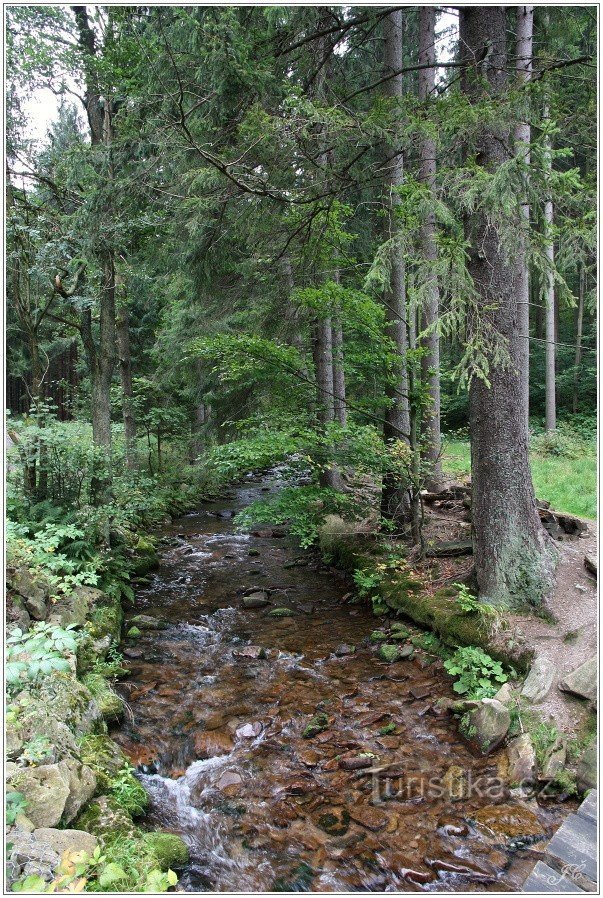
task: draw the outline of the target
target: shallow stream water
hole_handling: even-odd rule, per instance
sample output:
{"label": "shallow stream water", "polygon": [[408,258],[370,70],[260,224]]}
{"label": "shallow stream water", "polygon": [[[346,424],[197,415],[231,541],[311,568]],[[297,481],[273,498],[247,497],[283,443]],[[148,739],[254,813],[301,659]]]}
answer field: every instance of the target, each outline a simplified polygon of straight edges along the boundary
{"label": "shallow stream water", "polygon": [[[161,564],[148,585],[136,592],[136,613],[150,615],[163,627],[126,642],[125,655],[130,675],[120,688],[129,710],[113,736],[137,767],[151,801],[146,823],[180,834],[189,845],[192,860],[181,876],[180,887],[188,891],[517,891],[539,854],[539,843],[524,838],[528,829],[550,836],[565,812],[559,806],[515,801],[498,779],[499,756],[475,757],[459,738],[454,721],[435,707],[437,698],[454,695],[439,662],[420,655],[390,665],[380,660],[368,636],[380,624],[366,607],[350,604],[343,580],[285,538],[238,534],[232,520],[237,511],[279,486],[278,472],[265,480],[250,478],[227,498],[174,521],[162,534]],[[244,591],[267,589],[270,604],[263,608],[243,608]],[[316,713],[326,714],[327,728],[308,739],[302,735]],[[289,608],[292,616],[272,617],[274,608]]]}

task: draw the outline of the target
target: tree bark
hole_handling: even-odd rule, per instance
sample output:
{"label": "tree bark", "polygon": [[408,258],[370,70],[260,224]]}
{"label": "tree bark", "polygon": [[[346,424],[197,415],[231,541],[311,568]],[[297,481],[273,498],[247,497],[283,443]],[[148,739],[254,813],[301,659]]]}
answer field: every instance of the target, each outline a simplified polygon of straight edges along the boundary
{"label": "tree bark", "polygon": [[[97,347],[93,338],[91,316],[86,310],[82,314],[82,332],[91,377],[92,419],[93,440],[96,446],[106,451],[106,468],[99,477],[95,478],[94,489],[98,502],[110,501],[112,479],[111,460],[111,414],[110,389],[116,361],[116,318],[114,249],[103,241],[96,249],[102,272],[99,300],[99,339]],[[107,170],[103,173],[109,185],[113,179],[113,164],[111,156],[113,133],[110,96],[106,96],[103,104],[98,71],[97,49],[95,34],[90,25],[86,6],[73,6],[73,10],[78,30],[78,42],[83,55],[86,92],[84,99],[90,130],[91,144],[93,148],[107,147]],[[111,220],[111,199],[109,190],[100,214],[105,218]],[[97,164],[102,165],[99,155]]]}
{"label": "tree bark", "polygon": [[122,398],[122,416],[123,414],[126,463],[129,468],[136,468],[136,440],[137,432],[133,398],[132,371],[130,343],[129,316],[126,297],[122,295],[116,320],[116,332],[120,379]]}
{"label": "tree bark", "polygon": [[[545,315],[545,431],[554,431],[556,427],[556,310],[554,267],[555,262],[553,229],[554,221],[554,211],[552,197],[549,191],[545,202],[544,213],[545,250],[547,261],[547,269],[545,275],[545,288],[544,303],[546,308]],[[550,176],[552,169],[552,156],[551,139],[547,137],[545,143],[545,157],[546,173]],[[546,100],[543,117],[546,123],[550,118],[549,102]]]}
{"label": "tree bark", "polygon": [[572,410],[574,414],[578,412],[578,388],[582,351],[583,318],[584,310],[585,280],[585,266],[581,261],[579,271],[579,290],[577,314],[576,329],[576,345],[574,365],[573,391],[572,402]]}
{"label": "tree bark", "polygon": [[[519,363],[522,387],[522,412],[529,420],[529,326],[530,322],[529,309],[530,291],[527,252],[527,242],[530,223],[530,207],[527,195],[529,177],[531,129],[529,121],[529,95],[524,90],[523,99],[522,121],[517,122],[515,129],[515,151],[526,171],[524,179],[525,185],[525,194],[522,206],[522,227],[519,233],[520,245],[517,256],[517,280],[519,333],[526,336],[521,340]],[[518,6],[517,11],[516,50],[516,75],[519,88],[530,81],[532,76],[532,55],[534,6]]]}
{"label": "tree bark", "polygon": [[[409,445],[411,434],[407,359],[408,345],[405,262],[400,242],[399,226],[395,215],[401,201],[397,189],[403,184],[404,172],[403,152],[395,145],[393,157],[387,160],[387,172],[384,198],[387,217],[387,238],[390,242],[390,274],[389,283],[384,293],[386,332],[395,346],[396,360],[391,383],[386,387],[386,397],[390,403],[385,413],[383,432],[385,441],[403,440]],[[387,473],[383,478],[381,500],[381,513],[383,517],[397,522],[402,525],[408,524],[411,516],[409,483],[401,482],[399,474]],[[384,77],[403,68],[403,39],[404,23],[402,10],[393,10],[384,18]],[[403,95],[403,78],[400,74],[388,79],[384,85],[385,96],[399,102]]]}
{"label": "tree bark", "polygon": [[[441,488],[443,481],[441,461],[440,341],[438,329],[440,299],[438,279],[435,267],[438,256],[436,240],[436,224],[434,212],[428,211],[421,226],[421,250],[424,259],[433,269],[426,291],[422,315],[422,327],[427,332],[422,341],[425,352],[422,358],[422,371],[423,381],[427,385],[431,404],[426,410],[424,424],[425,447],[423,451],[423,460],[427,468],[425,483],[428,490],[436,492]],[[419,33],[419,65],[428,66],[419,70],[419,100],[427,105],[432,96],[435,83],[435,25],[436,7],[421,6],[420,10]],[[433,196],[436,174],[436,142],[428,135],[422,139],[420,149],[420,178]]]}
{"label": "tree bark", "polygon": [[331,317],[316,321],[313,336],[313,352],[316,376],[317,398],[317,418],[322,425],[334,420],[334,399],[332,327]]}
{"label": "tree bark", "polygon": [[[519,373],[520,343],[518,328],[518,300],[515,263],[507,255],[494,222],[478,209],[466,222],[466,234],[470,242],[469,269],[477,294],[478,314],[487,315],[493,328],[505,343],[509,356],[508,365],[495,360],[493,351],[487,347],[490,385],[480,378],[473,376],[470,387],[470,411],[473,537],[477,579],[481,601],[505,605],[542,607],[553,583],[553,551],[537,514],[528,456],[528,434],[526,416],[518,413],[522,402],[522,381]],[[506,9],[499,6],[461,7],[460,14],[460,43],[463,60],[467,65],[462,80],[463,89],[469,99],[483,101],[485,92],[495,101],[507,86]],[[509,135],[507,128],[485,125],[478,139],[476,163],[492,174],[508,159]]]}
{"label": "tree bark", "polygon": [[[392,240],[390,282],[384,296],[388,334],[396,348],[397,359],[393,386],[388,390],[387,398],[392,402],[385,415],[384,436],[388,439],[404,439],[408,442],[410,434],[407,363],[408,340],[406,298],[406,276],[404,256],[399,243],[399,228],[396,218],[396,210],[401,201],[398,192],[404,178],[404,161],[402,152],[396,148],[393,157],[389,160],[385,200],[387,215],[388,240]],[[398,9],[391,12],[384,19],[385,44],[384,55],[384,76],[403,68],[403,11]],[[395,100],[401,100],[403,93],[403,79],[401,74],[389,79],[385,84],[385,95]]]}

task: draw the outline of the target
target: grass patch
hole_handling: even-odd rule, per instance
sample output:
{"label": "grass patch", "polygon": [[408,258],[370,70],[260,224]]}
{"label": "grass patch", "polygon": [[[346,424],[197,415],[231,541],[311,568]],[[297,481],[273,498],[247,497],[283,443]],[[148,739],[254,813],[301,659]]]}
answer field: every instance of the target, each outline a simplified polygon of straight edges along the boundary
{"label": "grass patch", "polygon": [[[595,521],[597,512],[596,471],[596,456],[594,450],[573,458],[558,456],[545,456],[533,451],[529,454],[535,491],[538,498],[550,502],[554,509]],[[455,475],[465,475],[470,473],[470,447],[468,441],[445,439],[443,458],[443,468],[447,473]]]}

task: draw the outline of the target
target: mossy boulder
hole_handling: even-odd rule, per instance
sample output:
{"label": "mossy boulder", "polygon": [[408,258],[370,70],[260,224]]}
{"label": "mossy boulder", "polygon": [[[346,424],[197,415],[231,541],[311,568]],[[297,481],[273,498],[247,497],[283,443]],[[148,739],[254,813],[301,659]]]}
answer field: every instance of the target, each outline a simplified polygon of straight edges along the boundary
{"label": "mossy boulder", "polygon": [[102,841],[119,836],[126,838],[132,838],[135,831],[131,816],[122,808],[114,798],[103,795],[90,802],[75,822],[75,826],[98,837]]}
{"label": "mossy boulder", "polygon": [[279,608],[275,608],[268,612],[269,616],[279,618],[283,618],[295,616],[292,609],[285,607],[281,607]]}
{"label": "mossy boulder", "polygon": [[39,695],[40,701],[47,706],[53,717],[64,723],[76,736],[102,728],[102,719],[100,711],[89,689],[69,673],[55,672],[52,677],[47,677],[43,680]]}
{"label": "mossy boulder", "polygon": [[64,759],[58,763],[20,769],[10,775],[8,784],[10,788],[23,794],[27,803],[27,815],[35,827],[56,827],[60,822],[67,823],[71,822],[83,806],[92,796],[96,787],[96,779],[92,770],[73,759]]}
{"label": "mossy boulder", "polygon": [[159,558],[156,547],[152,541],[146,537],[140,536],[134,547],[133,571],[138,576],[143,576],[158,567],[159,562]]}
{"label": "mossy boulder", "polygon": [[95,606],[85,627],[86,630],[94,640],[98,640],[109,635],[113,641],[118,642],[120,638],[123,619],[123,612],[119,600],[108,596],[103,596],[103,601]]}
{"label": "mossy boulder", "polygon": [[126,764],[126,758],[117,744],[106,735],[100,734],[88,734],[81,739],[79,746],[79,756],[82,762],[92,769],[96,775],[98,792],[105,793],[109,791],[112,781]]}
{"label": "mossy boulder", "polygon": [[128,638],[134,638],[132,639],[138,638],[141,634],[141,630],[136,626],[131,626],[127,632],[126,634]]}
{"label": "mossy boulder", "polygon": [[302,736],[306,739],[312,738],[328,728],[329,722],[327,714],[321,712],[314,716],[304,730]]}
{"label": "mossy boulder", "polygon": [[152,832],[144,835],[144,840],[157,859],[159,865],[162,871],[167,871],[169,869],[178,869],[183,867],[189,862],[189,849],[185,842],[178,836],[174,834],[163,832]]}
{"label": "mossy boulder", "polygon": [[83,682],[89,689],[93,695],[99,710],[104,720],[109,721],[115,721],[120,719],[124,713],[124,703],[120,696],[116,694],[103,677],[98,674],[90,673],[84,677]]}
{"label": "mossy boulder", "polygon": [[400,657],[400,651],[397,645],[385,644],[381,644],[378,653],[380,658],[388,663],[392,663],[398,661]]}

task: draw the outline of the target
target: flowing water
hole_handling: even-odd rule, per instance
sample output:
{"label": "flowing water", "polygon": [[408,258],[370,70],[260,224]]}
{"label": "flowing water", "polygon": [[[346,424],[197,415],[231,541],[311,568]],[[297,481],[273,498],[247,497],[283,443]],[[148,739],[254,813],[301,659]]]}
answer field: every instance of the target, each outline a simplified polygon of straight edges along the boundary
{"label": "flowing water", "polygon": [[[137,591],[136,612],[154,617],[164,628],[145,631],[124,648],[130,675],[120,688],[130,710],[114,737],[137,767],[151,800],[146,823],[180,834],[190,846],[191,860],[180,881],[186,891],[510,891],[519,889],[539,850],[525,835],[548,834],[560,823],[561,808],[516,802],[497,778],[499,757],[476,758],[459,739],[454,722],[434,706],[437,698],[454,695],[440,664],[421,656],[389,665],[379,659],[368,637],[378,622],[365,607],[349,604],[345,582],[284,538],[238,534],[231,519],[237,511],[279,485],[278,473],[263,481],[251,478],[227,500],[204,504],[201,509],[174,522],[163,533],[161,564],[148,586]],[[246,610],[241,596],[252,588],[269,590],[270,606]],[[310,738],[302,736],[312,717],[325,713],[328,727]],[[276,618],[269,611],[286,606],[293,615]]]}

